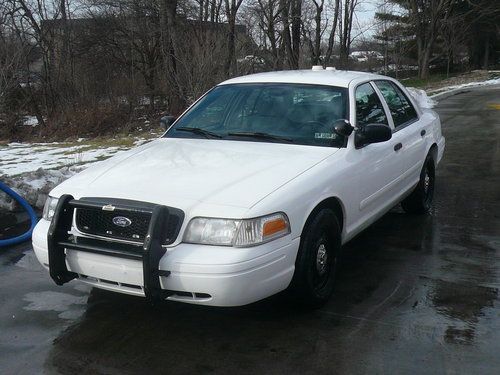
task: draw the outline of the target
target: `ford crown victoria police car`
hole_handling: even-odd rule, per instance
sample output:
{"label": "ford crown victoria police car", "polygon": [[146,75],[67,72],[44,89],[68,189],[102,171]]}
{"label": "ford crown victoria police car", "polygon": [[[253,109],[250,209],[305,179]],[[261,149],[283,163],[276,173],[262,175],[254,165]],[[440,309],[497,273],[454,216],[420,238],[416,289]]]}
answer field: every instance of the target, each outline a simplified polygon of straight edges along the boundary
{"label": "ford crown victoria police car", "polygon": [[161,138],[97,164],[57,186],[50,194],[43,215],[33,234],[33,247],[38,258],[58,285],[76,279],[100,288],[140,296],[216,306],[245,305],[289,288],[299,300],[312,305],[323,304],[332,293],[341,246],[400,202],[408,213],[426,213],[432,205],[436,168],[443,154],[445,142],[437,114],[433,110],[420,108],[402,85],[392,78],[366,73],[317,68],[307,71],[285,71],[248,75],[223,82],[204,95],[177,119],[167,117],[162,119],[168,130]]}

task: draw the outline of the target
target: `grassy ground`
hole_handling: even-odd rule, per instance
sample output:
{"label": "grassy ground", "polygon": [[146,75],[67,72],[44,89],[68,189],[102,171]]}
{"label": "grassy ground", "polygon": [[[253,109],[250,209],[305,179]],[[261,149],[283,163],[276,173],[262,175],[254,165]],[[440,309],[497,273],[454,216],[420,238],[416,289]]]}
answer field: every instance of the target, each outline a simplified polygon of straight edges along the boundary
{"label": "grassy ground", "polygon": [[[82,143],[84,143],[85,147],[79,150],[84,151],[92,149],[107,147],[130,148],[139,140],[147,140],[156,138],[160,136],[164,132],[159,126],[157,130],[142,132],[136,132],[132,134],[118,134],[112,137],[106,136],[101,136],[94,138],[85,139]],[[65,142],[65,146],[75,145],[75,142]]]}
{"label": "grassy ground", "polygon": [[422,88],[426,88],[426,87],[434,85],[443,81],[458,76],[456,75],[451,75],[447,77],[447,75],[445,74],[433,74],[426,79],[423,79],[416,77],[406,79],[402,80],[405,86],[411,87]]}

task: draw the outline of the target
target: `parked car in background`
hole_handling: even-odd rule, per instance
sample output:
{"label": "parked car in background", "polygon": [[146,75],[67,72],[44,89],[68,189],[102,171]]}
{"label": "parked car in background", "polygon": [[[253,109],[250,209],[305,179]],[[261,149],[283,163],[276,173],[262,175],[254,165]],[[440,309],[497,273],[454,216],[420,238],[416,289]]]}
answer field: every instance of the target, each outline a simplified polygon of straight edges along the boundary
{"label": "parked car in background", "polygon": [[33,246],[39,261],[46,267],[57,285],[76,279],[96,287],[139,296],[214,306],[233,306],[251,303],[288,289],[302,302],[315,306],[325,303],[333,291],[341,246],[400,202],[406,212],[424,214],[430,210],[433,198],[436,168],[443,155],[445,144],[438,115],[430,109],[421,109],[402,85],[392,78],[372,74],[315,67],[311,70],[262,73],[227,80],[210,90],[177,119],[168,117],[162,120],[168,129],[161,138],[93,166],[64,182],[52,191],[33,235]]}

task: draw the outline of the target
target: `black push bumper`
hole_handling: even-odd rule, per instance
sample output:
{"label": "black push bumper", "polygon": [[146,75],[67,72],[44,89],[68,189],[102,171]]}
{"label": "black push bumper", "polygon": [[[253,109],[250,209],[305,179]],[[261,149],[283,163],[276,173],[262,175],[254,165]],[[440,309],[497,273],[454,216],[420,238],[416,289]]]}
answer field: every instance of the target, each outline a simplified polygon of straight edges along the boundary
{"label": "black push bumper", "polygon": [[144,289],[145,296],[150,299],[163,299],[173,293],[161,288],[159,276],[169,276],[169,271],[159,270],[159,263],[166,250],[162,245],[164,228],[168,227],[169,213],[169,207],[160,205],[151,205],[143,207],[132,206],[120,203],[113,203],[113,207],[122,212],[139,210],[151,214],[151,220],[142,246],[135,244],[122,243],[110,240],[79,237],[74,236],[68,233],[72,227],[75,208],[101,210],[105,206],[110,206],[90,200],[76,200],[70,195],[63,195],[59,200],[49,228],[48,237],[48,251],[50,275],[57,285],[61,285],[79,276],[68,270],[66,264],[66,249],[95,253],[122,258],[141,260],[143,265]]}

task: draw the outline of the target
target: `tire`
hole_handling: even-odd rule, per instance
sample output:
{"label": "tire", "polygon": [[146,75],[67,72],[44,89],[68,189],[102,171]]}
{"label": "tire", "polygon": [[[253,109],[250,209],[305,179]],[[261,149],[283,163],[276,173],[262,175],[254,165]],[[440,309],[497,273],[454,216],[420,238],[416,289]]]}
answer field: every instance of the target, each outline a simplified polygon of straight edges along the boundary
{"label": "tire", "polygon": [[320,209],[306,225],[302,235],[299,249],[295,265],[295,272],[290,287],[290,291],[294,300],[306,307],[315,308],[320,307],[326,303],[333,292],[335,281],[336,272],[338,267],[341,244],[341,232],[338,220],[334,212],[329,209]]}
{"label": "tire", "polygon": [[435,168],[434,161],[431,155],[428,155],[424,163],[420,176],[420,180],[412,193],[402,201],[402,207],[406,213],[415,214],[425,214],[429,212],[432,207],[435,185]]}

